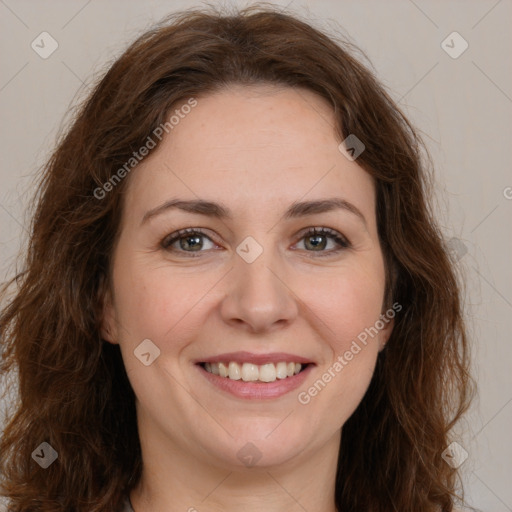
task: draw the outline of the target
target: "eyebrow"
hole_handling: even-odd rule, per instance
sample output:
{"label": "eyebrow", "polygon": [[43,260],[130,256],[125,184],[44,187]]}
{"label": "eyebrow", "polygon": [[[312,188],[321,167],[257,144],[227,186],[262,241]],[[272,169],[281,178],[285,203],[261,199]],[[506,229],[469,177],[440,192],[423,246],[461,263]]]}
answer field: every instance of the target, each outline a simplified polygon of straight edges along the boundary
{"label": "eyebrow", "polygon": [[[171,209],[179,209],[186,212],[208,216],[222,220],[227,219],[232,219],[233,216],[229,209],[224,204],[199,199],[193,200],[171,199],[145,213],[142,218],[141,225],[145,223],[150,219]],[[298,202],[295,202],[286,210],[281,219],[286,220],[317,214],[328,212],[340,209],[350,212],[356,216],[367,226],[366,219],[360,210],[353,204],[341,198],[335,197],[326,199]]]}

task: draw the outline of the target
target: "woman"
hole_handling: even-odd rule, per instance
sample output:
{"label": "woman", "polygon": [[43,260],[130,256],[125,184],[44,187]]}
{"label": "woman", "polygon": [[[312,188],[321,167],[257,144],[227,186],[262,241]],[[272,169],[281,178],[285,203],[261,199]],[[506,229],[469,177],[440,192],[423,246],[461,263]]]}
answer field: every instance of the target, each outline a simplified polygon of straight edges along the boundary
{"label": "woman", "polygon": [[0,466],[11,511],[132,511],[305,510],[309,512],[390,511],[453,511],[458,471],[444,461],[450,430],[469,407],[473,382],[468,373],[468,350],[456,277],[428,203],[428,170],[421,160],[421,139],[374,77],[347,49],[301,20],[267,7],[252,7],[231,15],[210,11],[181,12],[141,37],[116,61],[91,94],[44,170],[25,269],[13,282],[19,287],[2,313],[3,371],[19,367],[20,397],[1,440]]}

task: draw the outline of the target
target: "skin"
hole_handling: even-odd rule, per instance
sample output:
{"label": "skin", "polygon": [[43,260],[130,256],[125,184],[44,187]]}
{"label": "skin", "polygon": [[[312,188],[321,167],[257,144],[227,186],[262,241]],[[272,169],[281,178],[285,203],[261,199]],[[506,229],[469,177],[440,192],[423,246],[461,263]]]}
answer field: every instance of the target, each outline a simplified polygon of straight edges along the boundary
{"label": "skin", "polygon": [[[282,512],[286,511],[335,512],[334,483],[342,426],[358,406],[369,386],[378,354],[392,331],[392,320],[305,406],[296,397],[318,380],[364,329],[374,325],[383,311],[385,268],[376,226],[374,185],[370,175],[338,150],[333,111],[325,100],[306,90],[262,85],[234,86],[198,99],[198,103],[130,175],[119,239],[114,251],[112,289],[106,296],[102,334],[110,343],[119,343],[126,370],[135,394],[144,468],[141,483],[130,493],[135,512],[206,511]],[[226,395],[201,376],[194,364],[197,359],[240,350],[258,353],[288,352],[305,356],[316,364],[302,387],[276,399],[246,400]],[[220,201],[234,213],[230,221],[171,208],[141,224],[144,213],[173,198]],[[340,197],[357,207],[365,218],[366,225],[355,213],[342,209],[282,221],[282,213],[292,202]],[[184,228],[202,228],[207,234],[199,251],[174,243],[175,252],[160,245],[165,236]],[[334,253],[338,243],[328,237],[320,239],[322,249],[311,248],[312,237],[300,234],[311,227],[329,227],[349,239],[351,246]],[[160,349],[160,356],[147,367],[133,353],[143,339],[150,339]],[[247,263],[235,249],[249,235],[264,249],[253,263]],[[262,455],[254,467],[246,467],[236,452],[251,441]]]}

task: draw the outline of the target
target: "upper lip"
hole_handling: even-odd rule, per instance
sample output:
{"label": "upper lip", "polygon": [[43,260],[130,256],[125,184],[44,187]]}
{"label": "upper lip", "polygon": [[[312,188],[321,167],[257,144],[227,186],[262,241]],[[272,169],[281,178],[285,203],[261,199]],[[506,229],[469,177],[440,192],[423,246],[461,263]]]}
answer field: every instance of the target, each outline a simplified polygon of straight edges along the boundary
{"label": "upper lip", "polygon": [[262,354],[257,354],[244,351],[237,351],[239,352],[224,353],[202,359],[196,361],[196,364],[201,363],[217,363],[236,362],[240,364],[245,363],[251,363],[257,365],[261,365],[269,363],[288,362],[302,363],[303,364],[313,363],[310,359],[294,354],[282,352],[278,352]]}

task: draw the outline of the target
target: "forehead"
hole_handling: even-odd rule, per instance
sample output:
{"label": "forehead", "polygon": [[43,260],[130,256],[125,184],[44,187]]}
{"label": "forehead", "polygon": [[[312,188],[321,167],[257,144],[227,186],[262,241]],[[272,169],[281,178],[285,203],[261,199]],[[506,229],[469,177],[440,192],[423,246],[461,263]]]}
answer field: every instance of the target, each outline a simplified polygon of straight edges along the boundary
{"label": "forehead", "polygon": [[[196,97],[197,105],[182,115],[154,152],[139,164],[132,176],[127,199],[135,210],[145,207],[150,208],[173,197],[216,199],[246,212],[248,208],[276,210],[298,200],[310,200],[338,195],[358,204],[359,208],[371,216],[374,203],[374,190],[372,178],[354,162],[348,160],[338,149],[339,141],[336,136],[334,112],[326,100],[310,91],[288,87],[264,86],[232,86],[209,95]],[[181,109],[178,103],[172,112]]]}

